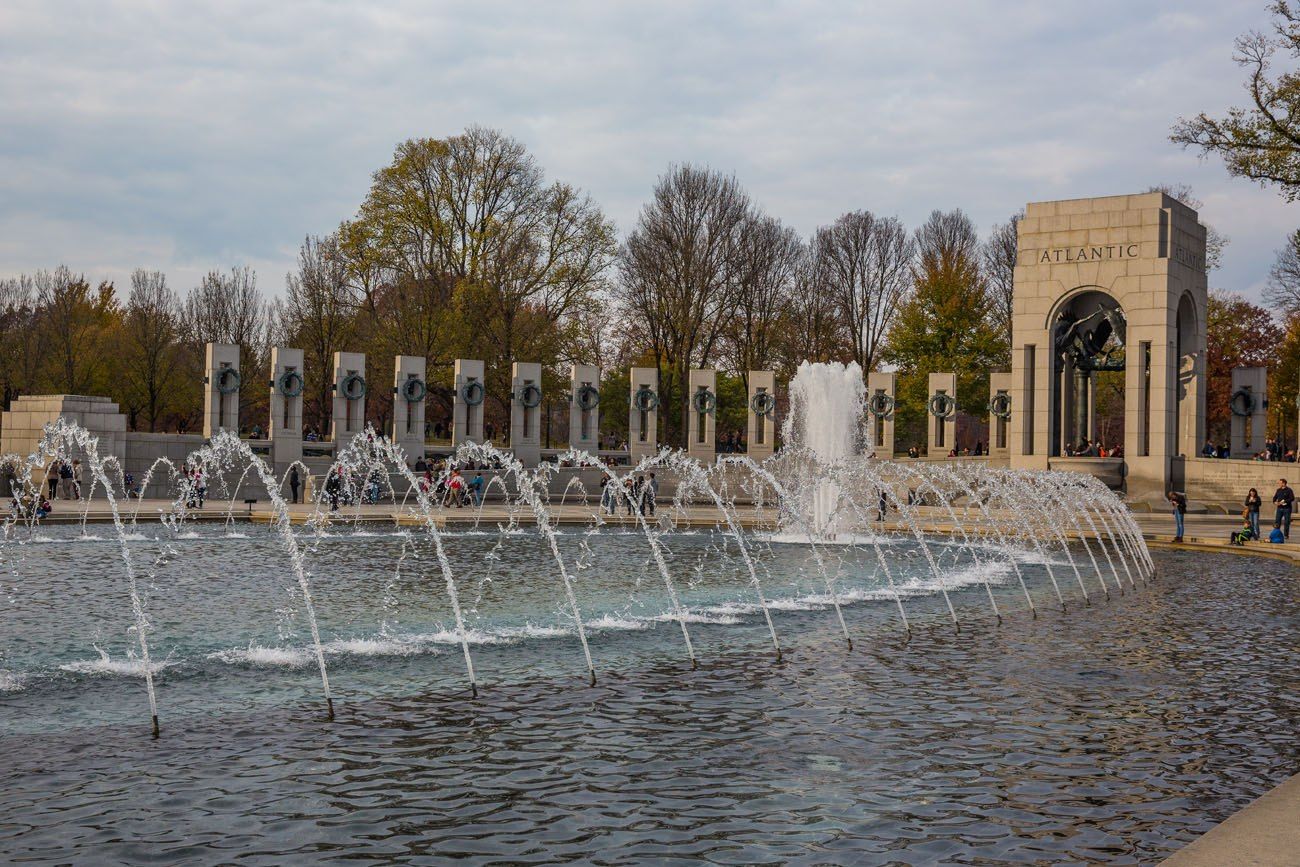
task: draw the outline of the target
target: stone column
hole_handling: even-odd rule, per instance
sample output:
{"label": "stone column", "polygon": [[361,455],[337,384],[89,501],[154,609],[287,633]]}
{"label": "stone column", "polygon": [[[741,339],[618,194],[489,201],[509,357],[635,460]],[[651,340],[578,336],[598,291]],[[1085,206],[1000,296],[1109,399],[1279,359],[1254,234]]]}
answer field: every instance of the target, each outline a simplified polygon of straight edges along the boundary
{"label": "stone column", "polygon": [[1012,386],[1012,374],[1008,372],[995,372],[990,374],[990,397],[988,409],[988,425],[989,429],[988,454],[993,457],[1009,460],[1010,444],[1010,414],[1013,410],[1011,394]]}
{"label": "stone column", "polygon": [[761,461],[771,456],[775,450],[775,424],[776,414],[775,375],[773,371],[752,371],[748,371],[747,453],[754,461]]}
{"label": "stone column", "polygon": [[542,387],[542,369],[540,363],[525,363],[515,362],[512,367],[510,448],[518,460],[526,467],[535,467],[541,462],[541,417],[543,396]]}
{"label": "stone column", "polygon": [[1263,451],[1266,437],[1267,415],[1267,369],[1262,367],[1237,367],[1231,370],[1230,425],[1230,450],[1232,458],[1249,460],[1254,455]]}
{"label": "stone column", "polygon": [[572,449],[586,451],[594,455],[599,449],[599,410],[600,394],[599,390],[601,371],[598,366],[573,364],[571,370],[569,432],[569,444]]}
{"label": "stone column", "polygon": [[427,388],[425,357],[400,355],[395,357],[395,372],[393,398],[393,424],[392,439],[405,453],[410,463],[423,456],[425,444],[425,415]]}
{"label": "stone column", "polygon": [[274,346],[271,351],[271,379],[270,383],[268,436],[271,442],[272,461],[277,473],[283,472],[292,462],[301,460],[303,454],[302,443],[304,379],[304,355],[302,350]]}
{"label": "stone column", "polygon": [[336,443],[345,443],[365,429],[365,399],[368,387],[365,378],[365,355],[361,353],[335,352],[333,358],[333,395],[331,426],[331,439]]}
{"label": "stone column", "polygon": [[452,440],[453,448],[465,443],[484,443],[485,366],[483,360],[456,359],[454,363],[454,386]]}
{"label": "stone column", "polygon": [[630,369],[629,438],[628,443],[630,460],[634,464],[645,458],[657,454],[657,419],[659,407],[658,380],[658,369],[654,367],[634,367]]}
{"label": "stone column", "polygon": [[872,446],[878,458],[891,459],[896,451],[894,434],[896,373],[891,372],[870,372],[867,376],[867,406]]}
{"label": "stone column", "polygon": [[710,466],[716,458],[716,369],[691,369],[689,373],[688,392],[690,401],[687,451],[688,456]]}
{"label": "stone column", "polygon": [[240,351],[238,346],[225,344],[207,343],[205,351],[204,405],[204,437],[209,438],[220,430],[224,430],[239,434]]}
{"label": "stone column", "polygon": [[[930,373],[928,379],[929,384],[926,411],[928,438],[928,457],[945,457],[956,445],[955,439],[956,429],[956,396],[957,386],[955,373]],[[939,417],[934,414],[934,409],[940,401],[935,399],[944,395],[952,410],[944,417]]]}

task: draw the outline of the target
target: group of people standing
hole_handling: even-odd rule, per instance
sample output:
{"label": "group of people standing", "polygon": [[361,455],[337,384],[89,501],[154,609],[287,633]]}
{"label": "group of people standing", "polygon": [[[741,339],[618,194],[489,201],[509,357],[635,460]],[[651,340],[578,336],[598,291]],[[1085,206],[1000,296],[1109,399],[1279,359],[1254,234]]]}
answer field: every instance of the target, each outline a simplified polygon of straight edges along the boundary
{"label": "group of people standing", "polygon": [[84,481],[84,468],[80,459],[75,459],[70,462],[58,460],[53,461],[47,469],[46,482],[48,489],[48,499],[53,500],[57,499],[74,500],[80,499]]}
{"label": "group of people standing", "polygon": [[609,473],[603,473],[600,481],[601,489],[601,505],[607,515],[615,515],[620,500],[624,503],[627,515],[639,514],[649,516],[655,516],[659,487],[659,483],[654,472],[639,474],[634,478],[630,475],[624,479],[621,486],[613,480]]}
{"label": "group of people standing", "polygon": [[439,459],[429,464],[423,457],[418,457],[413,468],[419,476],[419,486],[422,493],[431,494],[434,502],[443,506],[460,508],[467,506],[477,507],[482,505],[486,487],[486,480],[481,471],[475,472],[473,479],[468,479],[459,467],[453,468],[448,473],[446,462]]}
{"label": "group of people standing", "polygon": [[[1295,494],[1285,478],[1280,478],[1271,500],[1275,510],[1273,526],[1268,541],[1272,543],[1288,542],[1296,498]],[[1252,486],[1245,497],[1241,514],[1243,525],[1231,534],[1229,540],[1232,544],[1241,545],[1248,541],[1261,539],[1260,514],[1263,502],[1258,490]],[[1173,541],[1181,544],[1183,540],[1188,502],[1186,493],[1170,490],[1167,495],[1175,522],[1175,536]]]}

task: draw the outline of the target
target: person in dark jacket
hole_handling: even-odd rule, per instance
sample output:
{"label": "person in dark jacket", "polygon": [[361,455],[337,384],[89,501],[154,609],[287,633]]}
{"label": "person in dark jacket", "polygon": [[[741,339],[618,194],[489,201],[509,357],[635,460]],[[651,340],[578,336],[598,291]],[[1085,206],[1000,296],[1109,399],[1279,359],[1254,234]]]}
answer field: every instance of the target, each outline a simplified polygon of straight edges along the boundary
{"label": "person in dark jacket", "polygon": [[1294,493],[1284,477],[1278,481],[1278,487],[1273,497],[1272,501],[1276,508],[1274,528],[1281,528],[1285,539],[1289,540],[1289,534],[1295,497]]}
{"label": "person in dark jacket", "polygon": [[325,492],[330,503],[330,511],[338,511],[342,486],[341,470],[335,466],[329,473],[325,485]]}
{"label": "person in dark jacket", "polygon": [[1176,534],[1172,542],[1179,543],[1183,542],[1184,528],[1184,519],[1187,509],[1187,499],[1184,493],[1170,490],[1168,494],[1167,498],[1171,505],[1175,521]]}

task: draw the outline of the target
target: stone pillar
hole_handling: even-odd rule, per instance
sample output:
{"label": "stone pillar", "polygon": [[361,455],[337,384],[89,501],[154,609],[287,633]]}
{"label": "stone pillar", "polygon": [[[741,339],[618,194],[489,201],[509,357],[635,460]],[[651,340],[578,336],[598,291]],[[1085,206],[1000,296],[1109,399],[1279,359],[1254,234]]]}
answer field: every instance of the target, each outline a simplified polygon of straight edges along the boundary
{"label": "stone pillar", "polygon": [[771,456],[775,452],[776,410],[775,375],[773,371],[752,371],[748,371],[747,453],[754,461],[761,461]]}
{"label": "stone pillar", "polygon": [[203,435],[208,439],[221,429],[239,434],[240,351],[238,346],[223,344],[207,343],[205,353],[204,401],[204,420]]}
{"label": "stone pillar", "polygon": [[454,386],[452,440],[453,447],[466,443],[483,443],[484,437],[485,366],[483,360],[456,359],[454,363]]}
{"label": "stone pillar", "polygon": [[518,460],[526,467],[535,467],[541,462],[541,418],[543,397],[542,386],[542,369],[540,363],[526,363],[514,362],[512,368],[510,448]]}
{"label": "stone pillar", "polygon": [[1071,431],[1063,425],[1071,391],[1059,380],[1080,347],[1075,325],[1096,333],[1103,312],[1111,325],[1119,324],[1124,346],[1124,485],[1131,500],[1159,503],[1170,488],[1180,486],[1186,467],[1180,455],[1195,456],[1204,440],[1206,316],[1205,230],[1193,209],[1159,192],[1029,204],[1018,226],[1018,258],[1014,279],[1011,465],[1022,469],[1044,469],[1060,455]]}
{"label": "stone pillar", "polygon": [[302,459],[304,386],[304,355],[301,349],[273,347],[271,351],[271,374],[269,404],[268,436],[271,442],[272,463],[279,474],[293,462]]}
{"label": "stone pillar", "polygon": [[[926,411],[928,438],[928,457],[943,457],[956,447],[956,396],[957,386],[955,373],[930,373],[928,380],[929,384]],[[949,410],[945,416],[935,415],[940,403],[947,403]]]}
{"label": "stone pillar", "polygon": [[988,454],[994,457],[1005,459],[1009,458],[1010,448],[1010,421],[1013,408],[1011,395],[1012,387],[1012,374],[1008,372],[995,372],[990,374],[990,396],[988,410],[988,425],[989,429]]}
{"label": "stone pillar", "polygon": [[687,451],[688,456],[708,465],[715,461],[716,451],[716,369],[691,369],[689,373],[688,392],[690,402]]}
{"label": "stone pillar", "polygon": [[1262,367],[1237,367],[1231,370],[1230,423],[1231,427],[1230,450],[1233,459],[1249,459],[1264,450],[1267,421],[1267,369]]}
{"label": "stone pillar", "polygon": [[395,372],[393,398],[393,420],[392,441],[404,451],[410,463],[423,456],[425,444],[425,415],[427,388],[425,357],[400,355],[395,357]]}
{"label": "stone pillar", "polygon": [[573,364],[571,370],[569,433],[569,445],[572,449],[586,451],[594,455],[599,449],[599,410],[600,394],[599,390],[601,371],[598,366]]}
{"label": "stone pillar", "polygon": [[870,423],[869,431],[872,446],[868,454],[873,450],[880,459],[891,459],[896,451],[894,434],[896,373],[891,372],[870,372],[867,376],[867,410]]}
{"label": "stone pillar", "polygon": [[629,438],[628,442],[630,460],[634,464],[645,458],[657,454],[657,419],[659,407],[658,378],[658,369],[654,367],[634,367],[630,369]]}
{"label": "stone pillar", "polygon": [[335,352],[333,359],[333,397],[331,423],[331,439],[336,443],[346,443],[365,429],[365,399],[368,387],[365,378],[365,355],[361,353]]}

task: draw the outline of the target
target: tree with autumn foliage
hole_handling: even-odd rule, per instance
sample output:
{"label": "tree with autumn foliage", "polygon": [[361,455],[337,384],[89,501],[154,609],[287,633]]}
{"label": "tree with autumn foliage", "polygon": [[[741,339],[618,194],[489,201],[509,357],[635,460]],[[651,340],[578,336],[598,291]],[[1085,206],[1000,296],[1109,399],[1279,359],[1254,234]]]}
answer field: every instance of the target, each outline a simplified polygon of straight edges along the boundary
{"label": "tree with autumn foliage", "polygon": [[976,231],[969,218],[960,209],[945,213],[936,210],[916,233],[917,254],[913,292],[902,307],[889,338],[885,359],[898,366],[897,408],[898,442],[900,448],[925,439],[929,372],[950,371],[957,373],[959,410],[981,415],[987,401],[989,371],[1007,363],[1010,353],[1004,336],[988,313],[990,303],[987,285],[980,268],[981,249]]}
{"label": "tree with autumn foliage", "polygon": [[1296,426],[1296,409],[1300,402],[1300,315],[1292,314],[1282,324],[1282,337],[1279,344],[1274,348],[1269,369],[1268,391],[1269,399],[1268,426],[1269,434],[1279,439],[1286,449],[1299,448],[1300,432]]}
{"label": "tree with autumn foliage", "polygon": [[1278,346],[1282,343],[1284,331],[1272,317],[1268,310],[1247,301],[1239,295],[1216,289],[1210,294],[1207,315],[1207,434],[1217,442],[1226,442],[1230,434],[1231,371],[1235,367],[1244,366],[1273,368],[1277,361]]}

